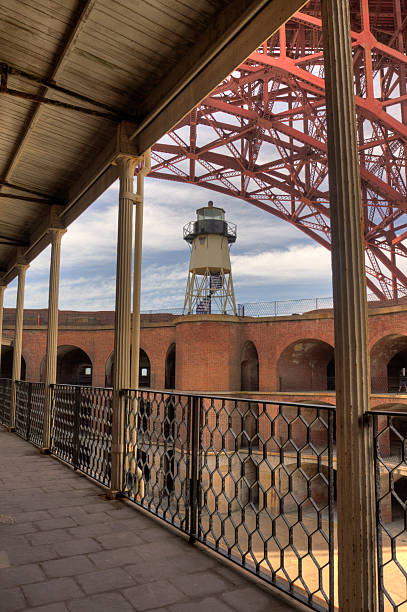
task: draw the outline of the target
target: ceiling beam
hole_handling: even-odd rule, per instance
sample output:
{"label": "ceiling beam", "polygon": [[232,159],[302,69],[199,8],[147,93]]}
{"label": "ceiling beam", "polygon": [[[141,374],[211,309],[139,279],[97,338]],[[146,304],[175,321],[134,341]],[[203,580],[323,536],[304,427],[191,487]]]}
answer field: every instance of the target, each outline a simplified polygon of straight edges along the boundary
{"label": "ceiling beam", "polygon": [[[77,39],[85,24],[96,1],[97,0],[87,0],[80,3],[80,10],[73,26],[69,27],[64,43],[54,59],[53,66],[46,78],[52,81],[56,80],[59,73],[64,66],[66,61],[75,45]],[[3,175],[4,180],[10,179],[24,151],[28,139],[33,129],[37,123],[40,117],[42,108],[40,104],[35,107],[27,121],[26,127],[17,142],[15,146]],[[44,97],[48,91],[48,87],[41,87],[40,94]]]}
{"label": "ceiling beam", "polygon": [[48,199],[41,199],[32,197],[28,195],[20,195],[9,193],[0,192],[0,198],[4,198],[22,201],[33,203],[40,205],[52,205],[56,202]]}
{"label": "ceiling beam", "polygon": [[140,105],[145,114],[131,137],[136,140],[139,153],[143,153],[175,125],[229,74],[247,58],[252,52],[275,32],[299,10],[307,3],[302,0],[234,0],[212,20],[211,24],[199,38],[195,46],[186,53],[183,59]]}

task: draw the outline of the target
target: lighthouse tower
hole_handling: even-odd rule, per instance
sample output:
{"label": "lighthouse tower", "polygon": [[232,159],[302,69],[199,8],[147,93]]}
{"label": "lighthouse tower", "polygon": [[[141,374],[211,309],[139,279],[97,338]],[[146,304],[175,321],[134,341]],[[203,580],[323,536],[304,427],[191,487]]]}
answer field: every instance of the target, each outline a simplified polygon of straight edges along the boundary
{"label": "lighthouse tower", "polygon": [[183,229],[184,237],[191,247],[190,265],[184,305],[184,314],[236,313],[236,309],[229,251],[230,245],[236,241],[236,225],[226,222],[224,209],[213,206],[213,201],[209,201],[207,206],[196,210],[197,219],[186,224]]}

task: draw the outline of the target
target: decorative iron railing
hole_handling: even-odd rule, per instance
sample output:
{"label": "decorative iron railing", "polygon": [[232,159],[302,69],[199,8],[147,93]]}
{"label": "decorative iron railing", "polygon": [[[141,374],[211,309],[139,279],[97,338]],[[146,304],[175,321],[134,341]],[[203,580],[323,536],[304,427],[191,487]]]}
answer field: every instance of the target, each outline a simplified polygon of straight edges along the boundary
{"label": "decorative iron railing", "polygon": [[52,390],[51,433],[51,452],[76,469],[81,471],[106,486],[110,485],[111,467],[112,398],[112,389],[66,385],[53,385]]}
{"label": "decorative iron railing", "polygon": [[375,455],[375,472],[378,567],[379,607],[380,612],[389,611],[398,612],[407,608],[407,451],[407,412],[393,411],[385,411],[375,411],[370,413],[373,423],[373,428]]}
{"label": "decorative iron railing", "polygon": [[[335,482],[335,407],[326,406],[191,394],[141,389],[121,391],[125,417],[124,430],[123,495],[132,501],[203,544],[315,610],[333,610],[335,605],[334,566],[337,560],[334,546]],[[379,611],[401,612],[407,605],[407,412],[383,410],[369,412],[374,440],[374,463],[376,490]],[[51,388],[51,453],[106,486],[110,485],[111,463],[112,389],[56,385]],[[21,436],[40,447],[43,433],[44,383],[16,381],[15,430]],[[9,426],[12,387],[10,379],[0,379],[0,423]]]}
{"label": "decorative iron railing", "polygon": [[335,495],[334,462],[334,407],[268,402],[146,390],[124,391],[125,417],[124,495],[138,505],[153,513],[207,546],[316,610],[334,610],[334,502]]}
{"label": "decorative iron railing", "polygon": [[39,382],[16,381],[16,403],[15,430],[18,435],[38,446],[42,446],[43,432],[43,421],[45,393],[45,383]]}
{"label": "decorative iron railing", "polygon": [[0,424],[7,426],[9,426],[10,422],[11,396],[11,380],[4,378],[0,378]]}

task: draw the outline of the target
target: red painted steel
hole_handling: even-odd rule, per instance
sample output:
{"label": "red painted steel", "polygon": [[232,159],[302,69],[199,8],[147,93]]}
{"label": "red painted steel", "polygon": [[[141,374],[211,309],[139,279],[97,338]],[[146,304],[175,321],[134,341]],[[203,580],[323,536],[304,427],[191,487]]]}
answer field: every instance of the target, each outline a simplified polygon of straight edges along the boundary
{"label": "red painted steel", "polygon": [[[151,176],[200,186],[241,199],[289,222],[325,247],[330,248],[330,230],[324,75],[319,1],[312,0],[282,28],[258,49],[173,130],[153,148]],[[407,210],[407,0],[350,0],[362,196],[364,205],[367,281],[369,289],[383,300],[407,294],[406,258]]]}

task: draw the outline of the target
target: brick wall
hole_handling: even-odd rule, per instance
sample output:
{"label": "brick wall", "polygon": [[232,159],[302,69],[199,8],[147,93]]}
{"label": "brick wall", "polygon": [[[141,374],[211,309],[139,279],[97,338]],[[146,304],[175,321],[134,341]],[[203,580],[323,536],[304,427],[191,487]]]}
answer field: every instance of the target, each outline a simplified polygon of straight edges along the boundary
{"label": "brick wall", "polygon": [[[241,391],[241,364],[244,359],[245,346],[250,342],[257,352],[259,364],[259,391],[275,393],[286,390],[294,397],[301,396],[301,391],[311,391],[311,373],[313,381],[312,386],[314,397],[323,396],[326,389],[326,367],[331,358],[334,341],[333,319],[331,311],[262,319],[240,318],[228,316],[189,316],[181,317],[153,315],[142,317],[141,346],[149,358],[151,367],[151,387],[163,389],[165,382],[165,365],[167,352],[172,343],[176,344],[176,388],[193,391]],[[78,347],[88,354],[93,366],[93,385],[101,386],[105,385],[106,363],[113,350],[113,313],[61,313],[61,321],[79,321],[76,328],[65,325],[60,328],[58,344]],[[369,331],[373,377],[386,377],[387,363],[397,351],[407,349],[407,308],[398,306],[369,312]],[[42,312],[39,325],[33,314],[29,313],[23,335],[23,352],[29,380],[39,380],[46,347],[46,327],[40,323],[46,315]],[[12,324],[5,325],[4,337],[13,338]],[[280,388],[282,376],[285,384]]]}

